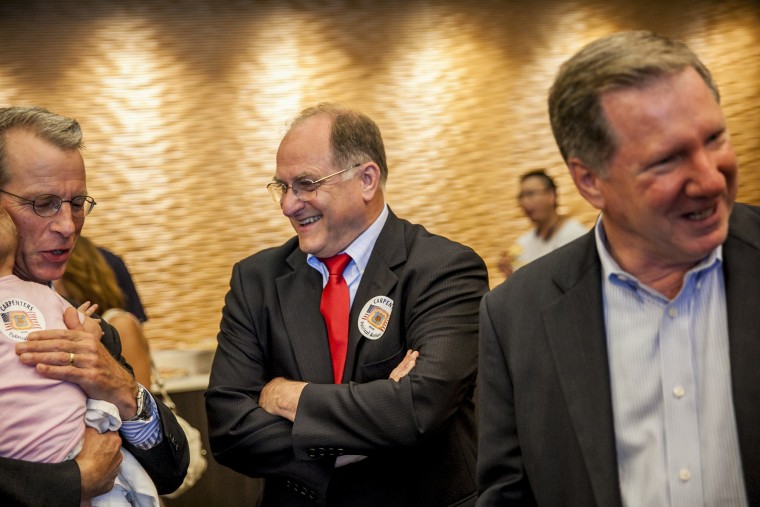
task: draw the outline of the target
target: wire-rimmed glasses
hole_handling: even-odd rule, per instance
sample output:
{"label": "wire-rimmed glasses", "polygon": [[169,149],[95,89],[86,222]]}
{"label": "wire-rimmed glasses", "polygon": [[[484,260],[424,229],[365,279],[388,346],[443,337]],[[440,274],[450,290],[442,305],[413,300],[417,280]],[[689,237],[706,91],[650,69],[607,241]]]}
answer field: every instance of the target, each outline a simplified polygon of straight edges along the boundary
{"label": "wire-rimmed glasses", "polygon": [[291,189],[299,200],[306,202],[312,200],[316,195],[317,190],[320,185],[328,179],[353,169],[361,165],[361,163],[349,167],[315,180],[311,180],[306,178],[302,178],[294,181],[291,185],[281,181],[273,181],[267,184],[267,188],[274,202],[279,204],[286,193]]}
{"label": "wire-rimmed glasses", "polygon": [[89,214],[97,203],[90,195],[76,196],[68,200],[65,200],[58,196],[53,194],[42,194],[38,195],[32,199],[25,198],[9,192],[0,188],[0,192],[15,198],[22,202],[32,206],[33,211],[39,216],[47,218],[56,215],[64,203],[69,202],[71,209],[71,213],[74,218],[82,218]]}

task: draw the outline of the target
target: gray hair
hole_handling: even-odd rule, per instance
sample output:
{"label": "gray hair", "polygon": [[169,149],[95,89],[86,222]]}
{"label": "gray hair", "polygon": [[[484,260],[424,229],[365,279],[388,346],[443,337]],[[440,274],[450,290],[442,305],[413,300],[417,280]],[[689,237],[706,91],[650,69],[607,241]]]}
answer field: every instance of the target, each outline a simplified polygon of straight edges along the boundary
{"label": "gray hair", "polygon": [[[381,184],[385,184],[388,174],[388,169],[382,136],[379,128],[375,122],[365,114],[331,103],[321,103],[305,109],[291,122],[290,129],[294,128],[307,119],[322,114],[329,115],[332,119],[331,134],[330,139],[333,161],[338,167],[347,168],[357,164],[372,161],[378,165],[381,173]],[[352,177],[353,171],[344,172],[344,178]]]}
{"label": "gray hair", "polygon": [[7,184],[10,178],[6,165],[7,161],[5,141],[7,132],[14,130],[22,130],[33,134],[42,140],[62,150],[84,149],[83,138],[80,125],[76,120],[59,115],[37,106],[15,106],[11,107],[0,108],[0,186]]}
{"label": "gray hair", "polygon": [[606,92],[617,89],[643,87],[658,78],[678,73],[690,67],[696,70],[719,103],[719,91],[709,71],[694,53],[684,44],[647,31],[628,31],[603,37],[587,45],[562,65],[549,94],[548,104],[552,130],[563,159],[567,162],[569,158],[576,157],[597,174],[604,175],[617,146],[615,136],[604,115],[601,104],[601,96]]}

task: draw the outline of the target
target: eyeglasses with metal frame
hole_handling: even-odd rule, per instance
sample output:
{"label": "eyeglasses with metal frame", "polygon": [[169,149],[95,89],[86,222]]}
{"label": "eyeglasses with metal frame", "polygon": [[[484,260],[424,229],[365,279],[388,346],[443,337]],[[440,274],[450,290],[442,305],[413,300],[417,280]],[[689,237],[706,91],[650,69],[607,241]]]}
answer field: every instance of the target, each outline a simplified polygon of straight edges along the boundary
{"label": "eyeglasses with metal frame", "polygon": [[357,163],[351,167],[344,169],[315,180],[311,180],[306,178],[299,179],[295,181],[290,185],[281,181],[273,181],[267,184],[267,188],[274,202],[279,204],[286,193],[291,189],[296,197],[303,202],[307,202],[313,199],[316,195],[318,187],[328,179],[360,166],[363,163]]}
{"label": "eyeglasses with metal frame", "polygon": [[24,203],[31,206],[33,210],[38,216],[46,218],[56,215],[64,203],[69,202],[71,209],[71,213],[74,218],[82,218],[89,214],[97,203],[93,197],[85,195],[81,196],[76,196],[69,200],[65,200],[58,196],[53,194],[42,194],[38,195],[32,199],[22,197],[0,188],[0,192],[15,198]]}

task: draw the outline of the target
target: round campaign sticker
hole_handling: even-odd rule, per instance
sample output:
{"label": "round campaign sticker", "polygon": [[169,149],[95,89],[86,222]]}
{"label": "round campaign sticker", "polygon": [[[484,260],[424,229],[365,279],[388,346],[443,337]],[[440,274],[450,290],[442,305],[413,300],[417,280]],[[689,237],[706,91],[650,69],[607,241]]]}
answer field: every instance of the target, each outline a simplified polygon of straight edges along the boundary
{"label": "round campaign sticker", "polygon": [[45,329],[45,320],[40,310],[30,303],[20,299],[10,298],[0,302],[0,319],[2,319],[2,333],[12,339],[18,341],[26,341],[28,334],[34,331]]}
{"label": "round campaign sticker", "polygon": [[375,340],[381,337],[384,333],[386,329],[391,315],[393,304],[393,300],[384,296],[376,296],[367,302],[359,315],[358,324],[359,329],[362,335],[371,340]]}

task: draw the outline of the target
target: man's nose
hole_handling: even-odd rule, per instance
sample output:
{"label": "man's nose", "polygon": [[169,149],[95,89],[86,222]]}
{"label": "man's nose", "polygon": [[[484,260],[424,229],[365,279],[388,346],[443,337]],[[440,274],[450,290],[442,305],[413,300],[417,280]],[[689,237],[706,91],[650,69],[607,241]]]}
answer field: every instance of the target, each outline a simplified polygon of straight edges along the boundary
{"label": "man's nose", "polygon": [[72,212],[71,203],[67,202],[63,202],[57,212],[49,219],[52,220],[51,228],[56,232],[58,232],[62,235],[67,237],[75,233],[77,228],[76,218],[74,217]]}
{"label": "man's nose", "polygon": [[292,216],[303,207],[303,202],[296,195],[292,188],[285,192],[284,192],[280,200],[280,206],[282,211],[284,215],[290,217]]}
{"label": "man's nose", "polygon": [[720,194],[725,191],[726,185],[726,175],[722,169],[722,165],[727,161],[724,161],[725,155],[720,153],[712,153],[707,150],[703,149],[693,156],[690,162],[690,170],[689,181],[686,188],[688,196],[695,197],[714,196]]}

